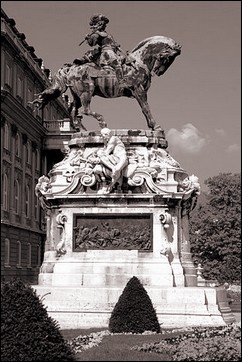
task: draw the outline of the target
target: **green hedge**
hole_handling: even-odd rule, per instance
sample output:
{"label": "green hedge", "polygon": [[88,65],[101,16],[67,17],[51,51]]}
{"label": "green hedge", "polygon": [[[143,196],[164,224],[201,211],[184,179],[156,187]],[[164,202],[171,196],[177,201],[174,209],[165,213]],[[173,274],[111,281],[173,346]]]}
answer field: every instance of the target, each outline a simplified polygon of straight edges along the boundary
{"label": "green hedge", "polygon": [[68,346],[60,332],[58,324],[55,320],[48,316],[47,311],[36,293],[31,286],[17,278],[8,282],[2,283],[1,290],[1,357],[3,361],[69,361],[74,361],[74,355],[70,347]]}
{"label": "green hedge", "polygon": [[115,333],[142,333],[146,331],[160,332],[160,326],[157,318],[156,313],[149,296],[141,283],[138,278],[134,276],[129,280],[112,312],[109,322],[109,328],[110,332]]}

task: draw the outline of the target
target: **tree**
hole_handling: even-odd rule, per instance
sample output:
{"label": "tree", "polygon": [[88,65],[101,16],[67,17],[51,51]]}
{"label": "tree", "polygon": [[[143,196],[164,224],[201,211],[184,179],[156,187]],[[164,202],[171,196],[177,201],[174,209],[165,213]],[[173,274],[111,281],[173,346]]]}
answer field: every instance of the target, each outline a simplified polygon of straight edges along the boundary
{"label": "tree", "polygon": [[115,333],[142,333],[145,331],[153,331],[159,333],[160,331],[160,326],[156,314],[156,312],[148,295],[147,292],[137,277],[133,276],[129,281],[123,291],[121,295],[112,312],[109,322],[109,328],[110,332]]}
{"label": "tree", "polygon": [[209,189],[205,202],[199,203],[196,209],[191,213],[190,222],[190,228],[191,250],[195,263],[201,263],[203,268],[203,276],[207,279],[216,279],[220,282],[239,282],[241,279],[240,269],[241,265],[240,255],[241,249],[241,190],[241,174],[221,173],[217,176],[208,178],[205,182]]}

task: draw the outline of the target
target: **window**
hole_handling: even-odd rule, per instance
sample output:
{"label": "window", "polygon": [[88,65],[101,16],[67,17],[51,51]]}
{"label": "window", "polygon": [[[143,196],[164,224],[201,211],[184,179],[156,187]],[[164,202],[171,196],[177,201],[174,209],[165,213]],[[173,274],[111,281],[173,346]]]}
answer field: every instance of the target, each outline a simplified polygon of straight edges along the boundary
{"label": "window", "polygon": [[28,157],[29,159],[28,150],[28,143],[26,143],[24,147],[25,151],[25,160],[27,163]]}
{"label": "window", "polygon": [[21,145],[20,138],[19,134],[17,133],[16,137],[15,146],[15,152],[16,156],[20,157],[20,149]]}
{"label": "window", "polygon": [[28,88],[27,91],[27,102],[32,102],[33,100],[33,93],[32,89]]}
{"label": "window", "polygon": [[10,148],[10,144],[9,129],[9,125],[6,123],[5,122],[4,129],[4,141],[3,145],[5,149],[9,150]]}
{"label": "window", "polygon": [[21,267],[22,259],[22,246],[20,241],[17,241],[17,267]]}
{"label": "window", "polygon": [[40,266],[41,262],[41,252],[40,245],[37,245],[37,266]]}
{"label": "window", "polygon": [[49,106],[46,106],[44,109],[44,118],[47,120],[51,119],[50,118],[49,110]]}
{"label": "window", "polygon": [[27,142],[25,146],[26,157],[26,161],[29,165],[31,162],[31,153],[30,146],[30,142]]}
{"label": "window", "polygon": [[39,165],[40,162],[39,151],[40,150],[36,149],[36,170],[40,170],[40,163]]}
{"label": "window", "polygon": [[33,149],[32,156],[32,164],[34,169],[36,170],[36,166],[37,158],[36,149]]}
{"label": "window", "polygon": [[6,212],[8,210],[9,206],[9,192],[8,177],[6,173],[3,176],[3,208]]}
{"label": "window", "polygon": [[8,86],[12,87],[12,71],[11,67],[7,64],[6,63],[6,67],[5,80],[5,84],[10,85]]}
{"label": "window", "polygon": [[35,211],[35,215],[34,213],[35,220],[37,220],[38,222],[39,216],[39,205],[37,196],[35,194],[34,199],[34,205],[35,209],[34,209]]}
{"label": "window", "polygon": [[25,213],[26,217],[28,217],[29,219],[30,215],[30,189],[28,185],[26,185],[25,190]]}
{"label": "window", "polygon": [[17,81],[17,96],[19,96],[22,100],[23,96],[23,80],[22,78],[18,76]]}
{"label": "window", "polygon": [[14,183],[14,209],[16,214],[18,214],[20,211],[20,188],[18,180],[15,180]]}
{"label": "window", "polygon": [[5,246],[4,261],[4,265],[9,267],[10,265],[10,243],[9,239],[5,239]]}
{"label": "window", "polygon": [[32,260],[32,248],[31,243],[28,243],[28,251],[27,258],[28,256],[27,263],[27,267],[30,268],[31,268]]}

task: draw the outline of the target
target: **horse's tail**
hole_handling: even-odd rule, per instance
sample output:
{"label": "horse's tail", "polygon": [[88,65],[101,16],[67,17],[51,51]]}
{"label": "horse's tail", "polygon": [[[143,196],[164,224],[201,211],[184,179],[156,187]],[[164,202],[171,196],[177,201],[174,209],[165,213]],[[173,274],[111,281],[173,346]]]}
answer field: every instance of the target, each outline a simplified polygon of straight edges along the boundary
{"label": "horse's tail", "polygon": [[54,75],[52,79],[51,85],[42,92],[36,95],[39,97],[37,98],[32,102],[28,103],[37,104],[39,108],[39,109],[43,109],[49,102],[57,98],[66,91],[67,87],[66,82],[66,77],[64,73],[63,75],[63,69],[67,70],[66,69],[66,67],[58,70]]}
{"label": "horse's tail", "polygon": [[58,97],[63,93],[66,91],[67,87],[66,75],[63,71],[63,68],[61,68],[55,73],[52,79],[52,83],[51,84],[42,94],[44,93],[47,95],[53,96],[53,100],[54,99]]}

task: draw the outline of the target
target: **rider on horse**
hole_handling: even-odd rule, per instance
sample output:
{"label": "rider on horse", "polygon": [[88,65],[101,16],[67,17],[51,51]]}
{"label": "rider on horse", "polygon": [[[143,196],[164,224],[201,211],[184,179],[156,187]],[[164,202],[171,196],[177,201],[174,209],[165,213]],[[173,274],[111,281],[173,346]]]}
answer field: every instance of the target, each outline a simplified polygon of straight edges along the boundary
{"label": "rider on horse", "polygon": [[91,50],[87,51],[81,59],[75,59],[73,64],[81,65],[89,62],[93,62],[97,64],[101,67],[110,66],[115,70],[118,81],[120,82],[123,78],[122,62],[131,63],[135,60],[131,59],[127,59],[127,55],[122,55],[123,52],[120,47],[115,41],[113,37],[105,31],[106,27],[110,20],[105,16],[101,14],[97,14],[92,16],[89,23],[90,27],[92,30],[91,34],[86,35],[85,39],[90,46],[92,47],[97,45],[98,47]]}

